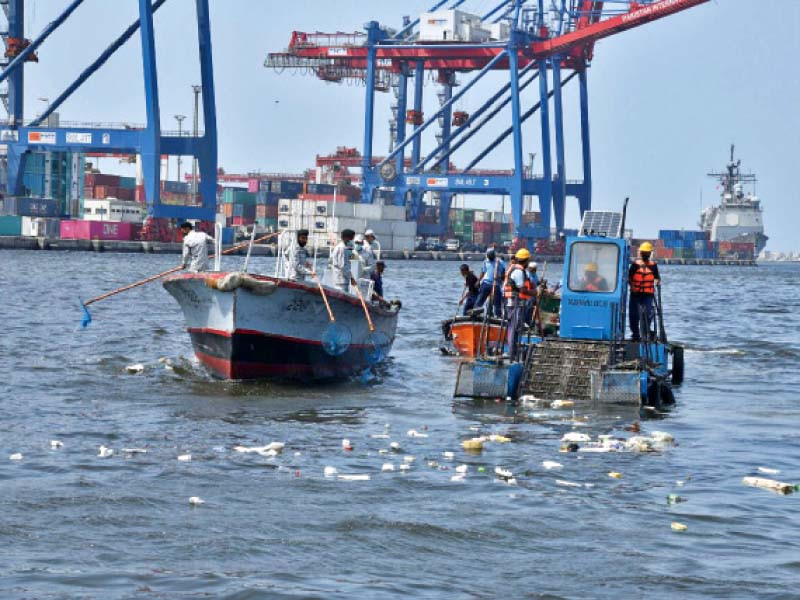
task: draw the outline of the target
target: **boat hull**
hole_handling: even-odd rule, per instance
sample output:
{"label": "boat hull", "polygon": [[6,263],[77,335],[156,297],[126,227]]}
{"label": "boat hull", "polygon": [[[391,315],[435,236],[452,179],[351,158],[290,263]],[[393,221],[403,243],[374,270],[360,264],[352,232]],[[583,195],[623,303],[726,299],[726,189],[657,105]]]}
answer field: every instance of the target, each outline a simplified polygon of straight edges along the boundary
{"label": "boat hull", "polygon": [[247,276],[246,281],[257,284],[225,291],[217,288],[227,273],[199,273],[176,276],[165,280],[164,287],[178,302],[183,310],[196,357],[212,375],[225,379],[265,379],[320,380],[341,378],[360,373],[386,358],[395,337],[398,310],[368,305],[376,332],[370,331],[363,309],[358,299],[334,290],[325,290],[338,326],[350,331],[351,343],[341,355],[330,355],[323,344],[323,337],[330,324],[328,313],[318,288],[313,285],[257,276]]}

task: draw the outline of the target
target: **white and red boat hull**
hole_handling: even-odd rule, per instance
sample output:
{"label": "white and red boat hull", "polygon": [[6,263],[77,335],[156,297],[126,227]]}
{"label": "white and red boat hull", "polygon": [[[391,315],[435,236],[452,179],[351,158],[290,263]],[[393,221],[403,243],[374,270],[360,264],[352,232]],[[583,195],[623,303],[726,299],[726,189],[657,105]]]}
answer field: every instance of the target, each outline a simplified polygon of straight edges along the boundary
{"label": "white and red boat hull", "polygon": [[389,345],[379,353],[384,358],[395,338],[398,311],[367,304],[376,330],[374,334],[370,331],[365,314],[358,298],[327,288],[326,293],[337,324],[348,328],[353,339],[346,351],[336,356],[329,354],[323,346],[322,337],[331,322],[318,287],[312,283],[299,283],[268,277],[248,275],[248,279],[259,283],[260,289],[237,288],[230,291],[221,291],[214,286],[228,273],[192,273],[178,275],[164,280],[164,287],[181,305],[197,359],[215,376],[226,379],[325,379],[340,378],[359,373],[376,362],[374,339],[380,339]]}

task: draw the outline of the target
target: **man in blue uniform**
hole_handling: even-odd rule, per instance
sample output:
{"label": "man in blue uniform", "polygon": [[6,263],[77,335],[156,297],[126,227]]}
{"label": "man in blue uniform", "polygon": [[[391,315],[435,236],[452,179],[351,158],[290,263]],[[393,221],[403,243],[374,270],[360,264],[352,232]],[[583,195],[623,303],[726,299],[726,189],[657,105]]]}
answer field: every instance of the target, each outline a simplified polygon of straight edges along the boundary
{"label": "man in blue uniform", "polygon": [[486,309],[490,317],[493,315],[498,317],[502,317],[502,305],[503,291],[502,286],[505,278],[506,264],[496,254],[494,247],[489,247],[486,252],[486,257],[483,264],[478,297],[475,303],[475,307],[482,307],[488,298],[492,299]]}

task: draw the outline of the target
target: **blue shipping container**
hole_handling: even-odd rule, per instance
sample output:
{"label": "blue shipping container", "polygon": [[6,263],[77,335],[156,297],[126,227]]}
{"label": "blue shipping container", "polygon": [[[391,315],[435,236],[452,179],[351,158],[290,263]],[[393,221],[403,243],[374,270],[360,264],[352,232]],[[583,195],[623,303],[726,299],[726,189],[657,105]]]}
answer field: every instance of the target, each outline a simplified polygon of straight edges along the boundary
{"label": "blue shipping container", "polygon": [[21,216],[48,217],[59,217],[61,212],[61,204],[60,200],[23,197],[17,198],[7,198],[5,204],[7,212]]}
{"label": "blue shipping container", "polygon": [[184,182],[174,181],[163,181],[163,190],[170,193],[185,194],[189,192],[189,184]]}
{"label": "blue shipping container", "polygon": [[231,227],[222,228],[222,233],[221,235],[222,243],[227,245],[229,244],[233,244],[234,240],[234,234],[235,230]]}

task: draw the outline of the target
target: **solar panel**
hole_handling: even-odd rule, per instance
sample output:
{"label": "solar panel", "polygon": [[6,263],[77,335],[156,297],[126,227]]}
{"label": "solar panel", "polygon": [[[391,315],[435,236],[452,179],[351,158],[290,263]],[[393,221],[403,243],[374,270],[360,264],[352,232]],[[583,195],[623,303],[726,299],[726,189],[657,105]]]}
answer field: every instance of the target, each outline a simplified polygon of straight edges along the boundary
{"label": "solar panel", "polygon": [[609,237],[622,237],[622,233],[621,229],[622,223],[622,214],[615,212],[593,211],[585,211],[579,234],[581,236],[587,236],[591,235]]}

